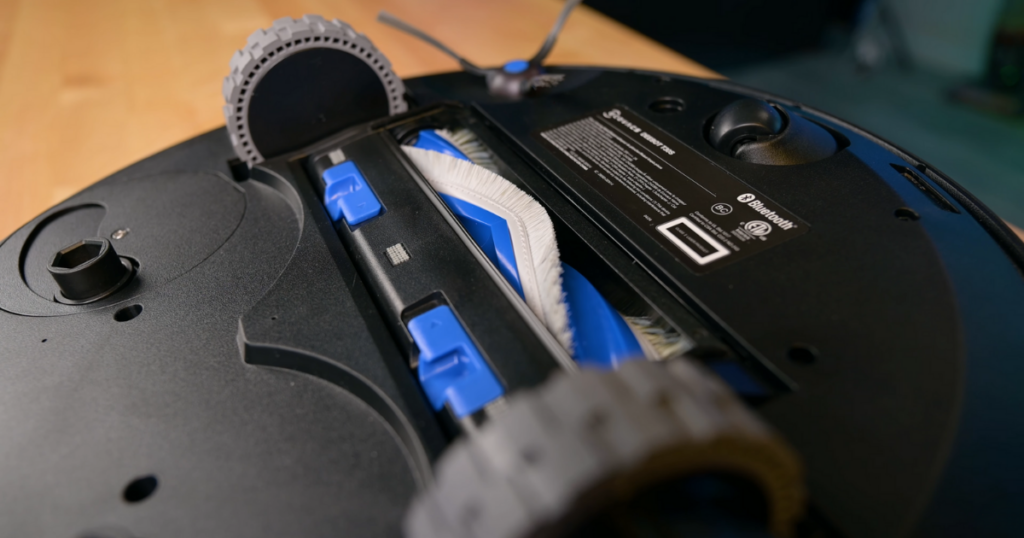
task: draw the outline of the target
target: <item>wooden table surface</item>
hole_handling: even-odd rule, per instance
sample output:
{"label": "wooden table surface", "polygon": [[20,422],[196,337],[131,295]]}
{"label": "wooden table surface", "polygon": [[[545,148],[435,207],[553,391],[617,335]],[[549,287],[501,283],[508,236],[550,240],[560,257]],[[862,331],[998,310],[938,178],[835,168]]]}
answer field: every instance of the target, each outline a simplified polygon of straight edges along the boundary
{"label": "wooden table surface", "polygon": [[[390,59],[398,76],[409,77],[458,69],[454,60],[413,38],[374,21],[378,10],[385,9],[430,33],[480,65],[499,65],[510,59],[529,57],[538,49],[563,4],[557,0],[146,0],[0,0],[0,240],[40,213],[92,183],[144,157],[223,124],[221,86],[231,56],[254,30],[269,26],[276,18],[313,13],[343,20],[368,37]],[[572,14],[548,62],[558,64],[626,66],[700,76],[716,76],[712,71],[582,5]]]}
{"label": "wooden table surface", "polygon": [[[0,240],[40,213],[92,183],[144,157],[223,124],[221,86],[231,56],[255,29],[269,26],[275,18],[313,13],[344,20],[369,37],[391,61],[398,76],[409,77],[457,69],[454,60],[413,38],[374,21],[382,8],[429,32],[479,65],[498,65],[510,59],[528,57],[537,50],[563,4],[558,0],[148,0],[0,0]],[[714,72],[583,5],[572,14],[548,63],[629,67],[716,78]]]}

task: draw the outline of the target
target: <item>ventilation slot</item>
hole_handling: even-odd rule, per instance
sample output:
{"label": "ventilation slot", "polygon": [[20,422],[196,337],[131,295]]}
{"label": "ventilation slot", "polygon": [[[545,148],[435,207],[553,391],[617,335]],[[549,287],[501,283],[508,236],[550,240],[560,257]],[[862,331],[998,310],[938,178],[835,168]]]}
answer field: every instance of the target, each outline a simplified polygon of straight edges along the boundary
{"label": "ventilation slot", "polygon": [[960,211],[932,185],[910,168],[896,164],[891,164],[891,167],[899,173],[917,188],[925,194],[936,206],[945,211],[959,214]]}
{"label": "ventilation slot", "polygon": [[250,171],[247,163],[244,162],[237,158],[232,158],[227,163],[230,169],[232,177],[238,182],[240,182],[248,180],[250,176]]}

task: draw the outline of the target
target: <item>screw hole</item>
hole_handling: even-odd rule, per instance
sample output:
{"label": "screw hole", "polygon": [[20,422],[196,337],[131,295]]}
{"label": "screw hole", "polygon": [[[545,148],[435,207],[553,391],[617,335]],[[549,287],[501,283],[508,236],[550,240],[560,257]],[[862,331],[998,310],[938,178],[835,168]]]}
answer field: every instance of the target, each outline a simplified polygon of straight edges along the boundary
{"label": "screw hole", "polygon": [[674,97],[663,97],[654,100],[649,104],[648,108],[652,111],[663,114],[668,114],[680,112],[685,109],[685,102],[681,99]]}
{"label": "screw hole", "polygon": [[906,207],[902,207],[895,210],[894,215],[899,219],[905,221],[915,221],[920,219],[920,215],[912,209]]}
{"label": "screw hole", "polygon": [[273,321],[275,321],[279,318],[275,315],[270,318]]}
{"label": "screw hole", "polygon": [[147,475],[132,480],[125,488],[122,494],[124,500],[129,503],[138,503],[150,497],[156,490],[158,486],[158,479],[153,475]]}
{"label": "screw hole", "polygon": [[818,353],[817,349],[810,345],[797,343],[790,347],[787,354],[788,358],[794,362],[801,364],[812,364],[818,359]]}
{"label": "screw hole", "polygon": [[122,308],[114,313],[114,320],[118,322],[126,322],[135,318],[142,313],[143,307],[141,304],[135,304]]}
{"label": "screw hole", "polygon": [[46,338],[45,338],[41,340],[41,343],[45,343],[49,340]]}

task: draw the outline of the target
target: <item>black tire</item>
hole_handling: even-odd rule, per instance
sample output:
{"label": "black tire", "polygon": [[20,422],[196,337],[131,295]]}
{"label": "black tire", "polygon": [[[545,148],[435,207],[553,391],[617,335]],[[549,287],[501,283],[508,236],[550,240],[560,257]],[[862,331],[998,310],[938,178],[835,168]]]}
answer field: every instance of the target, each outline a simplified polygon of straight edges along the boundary
{"label": "black tire", "polygon": [[761,530],[788,537],[803,511],[805,494],[799,461],[793,451],[743,404],[718,378],[686,358],[661,363],[634,361],[611,373],[585,371],[572,375],[560,373],[541,386],[512,396],[506,409],[492,418],[479,431],[454,443],[436,464],[436,483],[418,495],[407,513],[404,527],[406,538],[511,538],[570,535],[610,509],[660,485],[703,473],[722,473],[749,481],[763,496],[765,515]]}

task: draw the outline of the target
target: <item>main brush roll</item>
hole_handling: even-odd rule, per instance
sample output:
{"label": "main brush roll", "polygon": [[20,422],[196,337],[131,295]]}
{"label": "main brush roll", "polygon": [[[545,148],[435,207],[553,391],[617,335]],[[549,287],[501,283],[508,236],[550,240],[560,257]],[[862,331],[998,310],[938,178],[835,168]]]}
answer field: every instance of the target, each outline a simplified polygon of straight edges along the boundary
{"label": "main brush roll", "polygon": [[[641,346],[638,337],[622,317],[578,271],[560,261],[557,247],[549,249],[545,255],[551,259],[537,260],[522,252],[535,243],[557,241],[550,237],[533,238],[518,242],[513,241],[511,223],[526,222],[526,234],[552,235],[553,229],[546,211],[535,209],[536,201],[502,178],[479,166],[469,167],[455,161],[474,163],[462,150],[472,153],[482,146],[475,138],[462,134],[457,138],[448,130],[423,129],[406,146],[445,155],[451,159],[427,159],[411,150],[407,151],[469,234],[506,279],[527,302],[558,303],[554,305],[542,304],[533,309],[543,317],[547,309],[561,308],[566,311],[570,341],[567,348],[578,363],[585,366],[611,369],[626,361],[645,358],[645,348]],[[550,272],[550,265],[556,263],[562,269],[558,284],[542,288],[543,297],[528,299],[523,287],[524,271]],[[480,205],[498,206],[513,213],[512,219],[504,218],[486,209]],[[560,326],[550,326],[553,333],[565,330]],[[528,198],[525,204],[520,198]]]}

